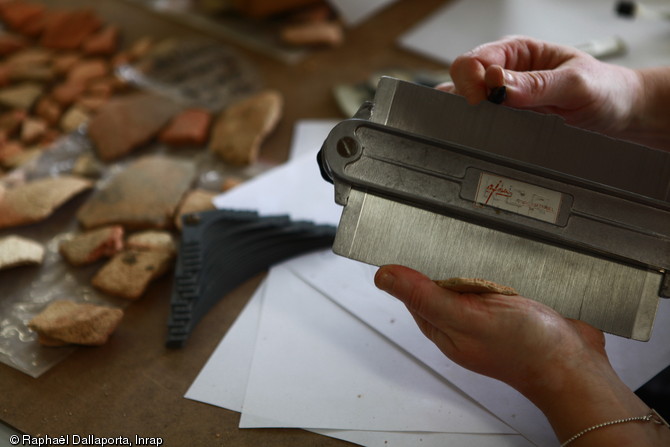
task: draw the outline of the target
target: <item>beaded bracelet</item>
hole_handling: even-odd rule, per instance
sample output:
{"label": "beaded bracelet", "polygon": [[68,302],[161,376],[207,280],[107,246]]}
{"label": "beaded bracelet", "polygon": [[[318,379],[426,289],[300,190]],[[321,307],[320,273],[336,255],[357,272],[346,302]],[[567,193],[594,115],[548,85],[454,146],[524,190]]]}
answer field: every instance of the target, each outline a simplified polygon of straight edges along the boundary
{"label": "beaded bracelet", "polygon": [[660,425],[664,425],[670,429],[670,424],[663,419],[654,409],[650,409],[650,413],[644,416],[631,417],[627,418],[610,421],[598,424],[581,431],[573,436],[562,444],[561,447],[565,447],[583,435],[591,431],[608,426],[618,424],[630,422],[648,422],[650,421]]}

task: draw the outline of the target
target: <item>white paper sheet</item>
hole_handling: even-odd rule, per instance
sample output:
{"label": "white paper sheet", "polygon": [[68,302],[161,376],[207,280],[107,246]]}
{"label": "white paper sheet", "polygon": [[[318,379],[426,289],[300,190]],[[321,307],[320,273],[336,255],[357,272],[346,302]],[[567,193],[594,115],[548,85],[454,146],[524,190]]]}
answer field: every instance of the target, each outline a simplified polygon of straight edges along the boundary
{"label": "white paper sheet", "polygon": [[507,35],[525,35],[566,45],[580,45],[592,40],[618,36],[624,40],[628,49],[627,54],[607,60],[630,68],[670,64],[670,38],[668,21],[639,19],[631,20],[617,17],[614,12],[615,1],[608,0],[454,0],[401,37],[398,42],[404,47],[448,64],[457,56],[483,43],[495,40]]}
{"label": "white paper sheet", "polygon": [[278,422],[285,427],[476,433],[515,433],[511,429],[469,399],[414,358],[390,343],[375,331],[320,294],[286,268],[274,267],[266,281],[264,301],[255,351],[244,403],[240,427],[256,427],[246,416],[257,416]]}
{"label": "white paper sheet", "polygon": [[319,173],[316,160],[313,154],[306,154],[277,167],[258,177],[247,181],[226,193],[215,198],[214,203],[217,208],[221,209],[225,208],[245,210],[254,210],[263,215],[287,214],[294,220],[310,220],[319,224],[337,224],[341,213],[341,208],[334,203],[334,198],[333,186],[322,179]]}
{"label": "white paper sheet", "polygon": [[425,447],[530,447],[532,444],[520,435],[480,434],[433,433],[388,432],[327,430],[310,430],[317,433],[370,447],[414,447],[418,446]]}
{"label": "white paper sheet", "polygon": [[[251,364],[266,286],[264,281],[219,345],[184,397],[241,412]],[[421,445],[429,447],[441,447],[447,445],[454,447],[529,447],[531,444],[521,436],[514,434],[482,434],[403,432],[391,432],[351,430],[311,429],[317,433],[368,446],[410,446]],[[282,424],[269,418],[255,417],[248,415],[244,416],[256,426],[282,426]],[[418,406],[420,411],[413,417],[419,417],[424,410],[422,401],[414,402],[414,396],[409,396],[410,406],[403,408],[411,417],[411,409]],[[338,308],[343,319],[349,319],[350,323],[367,328],[359,320]],[[401,352],[386,340],[382,340],[385,345],[384,349],[391,349]],[[324,296],[311,295],[311,299],[328,301]],[[310,361],[309,351],[304,351],[303,361]],[[410,360],[411,365],[425,371],[423,367]],[[273,335],[282,343],[282,333]],[[409,397],[397,395],[396,400]],[[352,385],[357,386],[360,381],[353,381]],[[332,314],[328,312],[328,317],[332,319]],[[417,377],[413,374],[407,377]],[[290,401],[286,405],[293,405]],[[274,373],[268,370],[267,374]],[[304,284],[301,288],[308,287]]]}
{"label": "white paper sheet", "polygon": [[[520,394],[508,386],[496,380],[473,373],[457,365],[444,356],[420,331],[402,303],[375,288],[373,284],[374,267],[334,255],[326,251],[298,258],[289,267],[299,276],[407,351],[464,391],[537,445],[542,446],[556,445],[556,439],[551,428],[543,414]],[[336,288],[333,278],[348,278],[345,285],[341,280]]]}
{"label": "white paper sheet", "polygon": [[187,398],[234,411],[241,412],[250,371],[259,323],[263,296],[266,287],[263,281],[208,360],[184,396]]}
{"label": "white paper sheet", "polygon": [[315,119],[310,120],[302,120],[296,123],[294,127],[293,136],[289,154],[289,160],[294,160],[302,155],[311,154],[315,156],[324,141],[333,127],[341,121],[339,120]]}
{"label": "white paper sheet", "polygon": [[213,201],[215,206],[220,209],[226,208],[257,211],[263,215],[287,214],[294,220],[310,220],[318,224],[328,224],[337,225],[341,214],[341,207],[335,203],[333,185],[322,179],[316,160],[316,154],[332,126],[332,121],[313,121],[296,127],[296,132],[301,138],[293,146],[291,152],[295,157],[289,161],[218,196]]}
{"label": "white paper sheet", "polygon": [[[373,284],[374,267],[336,256],[328,252],[320,252],[295,259],[287,265],[299,276],[423,362],[469,395],[536,444],[541,446],[555,445],[556,440],[550,427],[542,413],[515,390],[495,380],[475,374],[451,362],[436,348],[425,339],[402,304],[376,289]],[[613,336],[607,336],[607,349],[611,362],[625,383],[632,389],[636,389],[670,364],[670,346],[667,342],[670,337],[670,300],[661,300],[651,342],[644,343]],[[339,278],[348,278],[345,283]]]}

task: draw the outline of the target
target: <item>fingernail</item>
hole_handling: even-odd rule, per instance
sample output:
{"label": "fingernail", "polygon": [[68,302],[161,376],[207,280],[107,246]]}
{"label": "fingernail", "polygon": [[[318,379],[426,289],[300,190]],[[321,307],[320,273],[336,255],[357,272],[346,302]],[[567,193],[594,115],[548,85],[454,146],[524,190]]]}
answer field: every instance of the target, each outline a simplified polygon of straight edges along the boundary
{"label": "fingernail", "polygon": [[377,272],[374,279],[375,285],[380,289],[384,291],[389,292],[393,287],[395,280],[395,276],[393,275],[383,268],[380,268]]}

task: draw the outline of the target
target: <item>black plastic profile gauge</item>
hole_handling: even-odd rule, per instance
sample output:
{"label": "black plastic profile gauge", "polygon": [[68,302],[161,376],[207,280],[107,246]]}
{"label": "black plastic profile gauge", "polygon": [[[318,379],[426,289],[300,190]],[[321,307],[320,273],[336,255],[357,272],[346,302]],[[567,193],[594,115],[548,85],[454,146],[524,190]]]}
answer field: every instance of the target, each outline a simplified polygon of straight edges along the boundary
{"label": "black plastic profile gauge", "polygon": [[318,225],[308,221],[293,221],[287,215],[271,216],[260,216],[254,211],[215,210],[184,215],[182,235],[171,298],[171,312],[168,325],[167,347],[176,348],[183,347],[195,326],[211,307],[240,284],[277,263],[292,257],[318,249],[331,247],[335,236],[336,228],[330,225]]}

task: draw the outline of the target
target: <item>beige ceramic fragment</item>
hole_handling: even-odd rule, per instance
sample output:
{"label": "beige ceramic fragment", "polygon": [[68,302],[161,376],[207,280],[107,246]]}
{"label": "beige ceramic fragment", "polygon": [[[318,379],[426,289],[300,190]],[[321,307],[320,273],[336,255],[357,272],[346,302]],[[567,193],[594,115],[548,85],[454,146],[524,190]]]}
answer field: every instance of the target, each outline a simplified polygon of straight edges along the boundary
{"label": "beige ceramic fragment", "polygon": [[511,287],[498,284],[494,282],[478,278],[466,278],[456,277],[443,280],[439,280],[435,281],[436,284],[443,288],[462,293],[496,293],[506,295],[518,295],[517,291]]}
{"label": "beige ceramic fragment", "polygon": [[0,89],[0,103],[11,108],[22,109],[29,109],[37,99],[43,93],[43,86],[39,84],[30,82],[10,86]]}
{"label": "beige ceramic fragment", "polygon": [[226,162],[233,165],[249,165],[257,160],[261,144],[269,133],[275,128],[281,117],[283,105],[283,97],[279,92],[272,90],[265,90],[230,106],[217,118],[211,133],[210,150],[216,153]]}
{"label": "beige ceramic fragment", "polygon": [[130,235],[126,242],[127,249],[144,250],[161,250],[176,254],[176,245],[173,237],[168,231],[161,231],[149,230]]}
{"label": "beige ceramic fragment", "polygon": [[91,154],[86,153],[81,155],[75,160],[71,173],[74,175],[90,178],[100,178],[105,167]]}
{"label": "beige ceramic fragment", "polygon": [[47,82],[53,80],[56,75],[56,71],[51,65],[53,57],[53,53],[49,50],[37,47],[30,47],[12,54],[5,62],[5,65],[8,69],[10,77],[13,81],[28,81]]}
{"label": "beige ceramic fragment", "polygon": [[54,55],[52,51],[38,47],[32,47],[15,53],[6,59],[6,64],[12,68],[35,66],[45,66],[51,63]]}
{"label": "beige ceramic fragment", "polygon": [[44,249],[42,245],[29,239],[17,236],[7,236],[0,239],[0,270],[25,265],[36,265],[42,263],[44,256]]}
{"label": "beige ceramic fragment", "polygon": [[123,249],[123,236],[124,232],[122,226],[109,226],[78,234],[71,238],[62,242],[59,246],[59,252],[71,265],[80,266],[92,263],[104,257],[109,257],[114,255]]}
{"label": "beige ceramic fragment", "polygon": [[0,62],[0,87],[5,87],[11,83],[11,76],[10,69],[4,64]]}
{"label": "beige ceramic fragment", "polygon": [[77,64],[82,57],[77,53],[60,53],[53,58],[52,66],[58,74],[64,74],[68,72],[73,67]]}
{"label": "beige ceramic fragment", "polygon": [[105,60],[98,58],[94,59],[89,59],[81,60],[73,65],[73,66],[68,73],[67,78],[67,82],[72,83],[76,83],[85,85],[95,79],[102,78],[106,76],[109,72],[109,65]]}
{"label": "beige ceramic fragment", "polygon": [[105,187],[98,191],[80,208],[77,217],[84,228],[88,229],[105,225],[119,224],[129,229],[162,229],[172,227],[174,214],[184,194],[189,188],[195,173],[195,166],[193,162],[165,156],[156,155],[142,157],[109,180]]}
{"label": "beige ceramic fragment", "polygon": [[98,156],[105,161],[115,160],[129,153],[133,150],[145,144],[155,137],[163,126],[179,111],[180,107],[168,98],[148,93],[139,93],[121,97],[113,98],[99,108],[96,114],[89,123],[88,132],[95,145]]}
{"label": "beige ceramic fragment", "polygon": [[342,26],[336,22],[307,22],[296,24],[288,25],[281,30],[280,36],[282,41],[290,45],[305,46],[328,46],[335,47],[341,45],[344,39]]}
{"label": "beige ceramic fragment", "polygon": [[0,228],[4,228],[29,224],[40,221],[48,217],[59,207],[76,195],[92,187],[92,183],[88,180],[72,176],[62,176],[38,179],[15,187],[6,189],[4,196],[0,196]]}
{"label": "beige ceramic fragment", "polygon": [[43,65],[19,65],[9,68],[9,76],[12,81],[17,82],[23,81],[48,82],[54,79],[56,75],[55,71],[52,67]]}
{"label": "beige ceramic fragment", "polygon": [[23,121],[21,129],[21,141],[26,144],[31,144],[37,142],[45,133],[48,125],[44,119],[38,118],[28,117]]}
{"label": "beige ceramic fragment", "polygon": [[182,216],[186,214],[216,209],[215,208],[212,201],[217,194],[213,192],[202,189],[196,189],[187,193],[176,214],[175,223],[176,227],[181,230],[182,226]]}
{"label": "beige ceramic fragment", "polygon": [[116,255],[94,276],[92,283],[95,287],[108,294],[128,299],[135,300],[141,297],[151,281],[165,273],[171,265],[174,254],[163,250],[126,250]]}
{"label": "beige ceramic fragment", "polygon": [[0,163],[3,167],[11,170],[19,167],[35,159],[41,155],[43,151],[42,146],[32,146],[27,148],[23,148],[7,158],[3,158],[0,154]]}
{"label": "beige ceramic fragment", "polygon": [[106,343],[110,336],[118,326],[123,316],[123,311],[120,309],[86,303],[78,303],[67,300],[58,300],[53,302],[39,314],[32,319],[28,324],[30,328],[38,333],[40,343],[49,346],[59,346],[65,344],[73,344],[97,346]]}
{"label": "beige ceramic fragment", "polygon": [[65,133],[76,131],[81,126],[86,123],[90,120],[90,116],[87,110],[81,107],[77,106],[71,106],[65,113],[61,118],[60,127]]}
{"label": "beige ceramic fragment", "polygon": [[40,345],[47,347],[57,347],[66,346],[70,344],[54,338],[52,338],[42,334],[38,333],[38,341]]}
{"label": "beige ceramic fragment", "polygon": [[135,61],[149,54],[149,52],[153,49],[155,45],[155,41],[153,37],[149,36],[145,36],[135,41],[130,47],[127,52],[128,57],[130,61]]}
{"label": "beige ceramic fragment", "polygon": [[9,141],[7,142],[2,142],[0,145],[0,166],[10,169],[14,167],[16,159],[21,156],[24,151],[24,146],[17,141]]}

